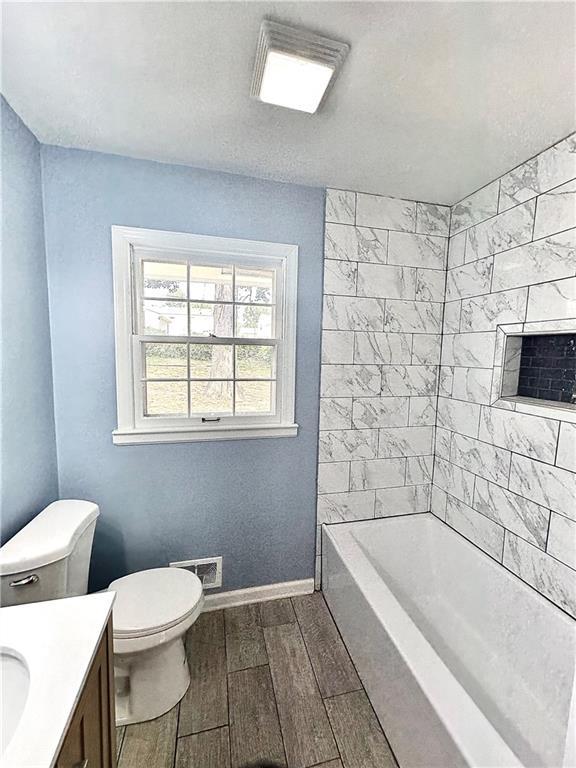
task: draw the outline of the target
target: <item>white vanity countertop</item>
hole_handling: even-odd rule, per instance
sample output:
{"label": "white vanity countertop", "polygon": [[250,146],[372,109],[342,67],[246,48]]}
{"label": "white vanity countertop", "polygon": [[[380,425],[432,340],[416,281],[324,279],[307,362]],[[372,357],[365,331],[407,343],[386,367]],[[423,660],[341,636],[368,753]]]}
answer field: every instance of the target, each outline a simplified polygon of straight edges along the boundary
{"label": "white vanity countertop", "polygon": [[[1,768],[51,768],[55,765],[64,736],[69,725],[86,678],[111,612],[115,595],[112,591],[90,595],[0,608],[0,646],[14,650],[25,660],[30,676],[28,695],[21,718],[6,749],[0,756]],[[0,706],[10,706],[10,702],[2,701]]]}

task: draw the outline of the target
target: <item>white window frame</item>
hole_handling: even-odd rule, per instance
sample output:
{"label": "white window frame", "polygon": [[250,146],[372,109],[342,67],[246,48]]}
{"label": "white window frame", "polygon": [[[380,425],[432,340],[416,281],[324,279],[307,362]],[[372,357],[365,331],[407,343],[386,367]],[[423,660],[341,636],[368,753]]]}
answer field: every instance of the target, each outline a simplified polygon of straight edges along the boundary
{"label": "white window frame", "polygon": [[[298,245],[253,241],[112,225],[112,243],[115,323],[117,403],[118,427],[112,432],[114,445],[124,445],[272,437],[294,437],[299,427],[295,422],[295,377]],[[200,423],[202,418],[144,416],[142,411],[141,384],[141,365],[138,339],[135,294],[135,275],[139,274],[138,261],[134,248],[154,251],[154,261],[164,258],[169,261],[186,260],[197,255],[201,264],[222,263],[244,266],[276,266],[278,270],[276,314],[277,355],[276,390],[276,411],[275,415],[223,417],[219,423]],[[150,341],[178,341],[179,337],[161,336]]]}

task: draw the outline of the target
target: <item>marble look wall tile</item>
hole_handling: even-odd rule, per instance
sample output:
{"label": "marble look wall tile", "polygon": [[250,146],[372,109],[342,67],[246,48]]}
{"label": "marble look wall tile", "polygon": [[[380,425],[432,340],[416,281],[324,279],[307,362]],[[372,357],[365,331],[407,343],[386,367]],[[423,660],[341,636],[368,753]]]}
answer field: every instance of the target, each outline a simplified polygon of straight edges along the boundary
{"label": "marble look wall tile", "polygon": [[365,262],[386,263],[388,246],[388,231],[361,227],[355,227],[351,225],[327,223],[325,228],[324,254],[326,259]]}
{"label": "marble look wall tile", "polygon": [[552,556],[574,569],[576,569],[576,522],[555,513],[551,513],[550,526],[547,547],[547,552]]}
{"label": "marble look wall tile", "polygon": [[531,286],[529,290],[528,307],[526,321],[532,321],[550,319],[569,319],[576,318],[576,276],[557,281]]}
{"label": "marble look wall tile", "polygon": [[434,395],[436,391],[437,367],[417,365],[412,366],[394,365],[382,367],[381,387],[382,396],[417,396]]}
{"label": "marble look wall tile", "polygon": [[426,234],[445,236],[449,236],[450,211],[450,207],[432,204],[417,202],[416,207],[416,232]]}
{"label": "marble look wall tile", "polygon": [[478,331],[493,330],[499,325],[509,323],[524,322],[528,293],[528,288],[521,288],[463,300],[461,311],[461,331]]}
{"label": "marble look wall tile", "polygon": [[573,616],[576,617],[576,571],[563,564],[511,533],[507,533],[504,548],[504,565],[511,571]]}
{"label": "marble look wall tile", "polygon": [[356,262],[329,259],[325,259],[324,264],[324,294],[348,295],[352,296],[356,295],[357,266]]}
{"label": "marble look wall tile", "polygon": [[374,518],[375,492],[372,490],[322,495],[318,497],[318,513],[317,520],[318,524],[341,522]]}
{"label": "marble look wall tile", "polygon": [[443,338],[442,353],[442,364],[469,367],[487,368],[493,366],[496,337],[495,332],[476,332],[448,335]]}
{"label": "marble look wall tile", "polygon": [[358,225],[386,229],[414,232],[416,224],[416,202],[369,194],[357,193],[357,199],[356,220]]}
{"label": "marble look wall tile", "polygon": [[479,439],[517,453],[549,463],[554,463],[559,427],[559,422],[555,420],[542,418],[500,409],[483,406],[481,411],[479,435]]}
{"label": "marble look wall tile", "polygon": [[[443,302],[445,291],[445,270],[417,269],[415,296],[416,300],[421,301]],[[403,297],[408,299],[408,296]]]}
{"label": "marble look wall tile", "polygon": [[430,484],[424,485],[417,485],[386,489],[376,490],[375,517],[384,517],[400,515],[420,513],[429,511],[430,507]]}
{"label": "marble look wall tile", "polygon": [[511,453],[502,449],[473,438],[458,434],[453,434],[450,457],[452,463],[481,477],[501,485],[507,484],[510,469]]}
{"label": "marble look wall tile", "polygon": [[441,334],[414,334],[412,338],[412,359],[411,361],[413,365],[439,365],[441,352]]}
{"label": "marble look wall tile", "polygon": [[432,478],[433,458],[432,454],[427,456],[422,456],[408,457],[406,460],[406,485],[420,485],[431,482]]}
{"label": "marble look wall tile", "polygon": [[467,237],[465,257],[467,263],[526,243],[531,240],[534,221],[535,201],[531,200],[496,216],[467,230]]}
{"label": "marble look wall tile", "polygon": [[485,552],[495,559],[501,562],[504,540],[504,528],[476,511],[455,497],[448,494],[446,510],[446,522]]}
{"label": "marble look wall tile", "polygon": [[381,263],[386,263],[387,259],[388,243],[389,234],[386,230],[382,230],[365,227],[356,227],[357,251],[358,261],[362,262]]}
{"label": "marble look wall tile", "polygon": [[503,211],[562,184],[576,177],[576,135],[572,135],[536,156],[503,176],[501,180],[499,210]]}
{"label": "marble look wall tile", "polygon": [[442,397],[438,397],[438,414],[437,421],[438,425],[445,428],[463,435],[472,437],[476,437],[478,433],[478,429],[480,413],[480,405]]}
{"label": "marble look wall tile", "polygon": [[438,303],[419,301],[386,300],[384,329],[389,332],[422,333],[440,333],[442,318],[442,304]]}
{"label": "marble look wall tile", "polygon": [[435,433],[435,445],[434,454],[439,457],[449,462],[450,456],[451,438],[453,433],[446,429],[436,426]]}
{"label": "marble look wall tile", "polygon": [[357,296],[398,299],[413,299],[416,291],[416,269],[396,266],[366,263],[359,263],[358,268]]}
{"label": "marble look wall tile", "polygon": [[452,366],[442,365],[439,369],[438,380],[438,395],[445,397],[451,397],[453,385],[454,367]]}
{"label": "marble look wall tile", "polygon": [[321,431],[319,435],[319,462],[335,462],[377,458],[378,446],[378,430],[364,429],[343,430]]}
{"label": "marble look wall tile", "polygon": [[437,456],[436,455],[434,465],[434,475],[433,482],[444,491],[456,497],[470,506],[473,500],[474,480],[473,474]]}
{"label": "marble look wall tile", "polygon": [[334,463],[322,463],[318,465],[318,494],[345,492],[350,490],[350,462],[336,462]]}
{"label": "marble look wall tile", "polygon": [[512,458],[509,485],[510,490],[554,511],[572,519],[576,520],[576,506],[574,502],[576,495],[576,474],[567,470],[556,467],[522,456],[513,454]]}
{"label": "marble look wall tile", "polygon": [[447,245],[447,238],[428,235],[412,234],[400,232],[390,232],[388,248],[388,263],[408,266],[441,270],[445,268]]}
{"label": "marble look wall tile", "polygon": [[498,179],[465,198],[452,208],[451,231],[451,235],[456,234],[462,230],[472,226],[496,214],[498,209],[499,183]]}
{"label": "marble look wall tile", "polygon": [[354,399],[352,421],[355,428],[399,427],[408,425],[409,397],[376,397]]}
{"label": "marble look wall tile", "polygon": [[436,422],[436,410],[437,396],[427,396],[425,397],[409,397],[409,413],[408,424],[411,426],[434,426]]}
{"label": "marble look wall tile", "polygon": [[324,253],[325,259],[330,259],[358,261],[358,248],[356,232],[353,225],[326,223],[325,228]]}
{"label": "marble look wall tile", "polygon": [[489,404],[491,400],[492,369],[473,368],[463,367],[456,367],[454,370],[454,376],[452,390],[452,396],[456,399],[481,404]]}
{"label": "marble look wall tile", "polygon": [[350,489],[354,491],[357,490],[367,490],[401,486],[405,484],[406,464],[406,458],[394,458],[392,459],[380,459],[369,461],[356,461],[351,463]]}
{"label": "marble look wall tile", "polygon": [[349,365],[323,365],[321,371],[321,397],[359,397],[379,394],[381,377],[379,366]]}
{"label": "marble look wall tile", "polygon": [[342,190],[330,189],[326,189],[326,195],[325,218],[326,222],[330,222],[346,224],[355,224],[356,196],[354,192]]}
{"label": "marble look wall tile", "polygon": [[351,428],[352,414],[352,398],[330,398],[320,397],[320,414],[319,427],[321,430],[332,429],[347,429]]}
{"label": "marble look wall tile", "polygon": [[356,332],[354,342],[354,362],[364,364],[410,364],[412,355],[411,349],[412,339],[411,334],[375,332]]}
{"label": "marble look wall tile", "polygon": [[576,424],[565,422],[561,424],[556,462],[557,466],[576,472]]}
{"label": "marble look wall tile", "polygon": [[492,290],[497,291],[570,277],[576,275],[576,228],[495,255],[494,260]]}
{"label": "marble look wall tile", "polygon": [[533,238],[538,239],[576,226],[576,180],[571,181],[540,196],[537,201],[536,215]]}
{"label": "marble look wall tile", "polygon": [[323,328],[333,330],[383,331],[384,323],[384,301],[379,299],[371,298],[343,297],[337,296],[324,296]]}
{"label": "marble look wall tile", "polygon": [[354,331],[334,331],[324,330],[322,333],[322,364],[352,364],[354,357]]}
{"label": "marble look wall tile", "polygon": [[433,485],[431,489],[430,511],[437,517],[442,520],[445,520],[447,501],[447,494],[437,486]]}
{"label": "marble look wall tile", "polygon": [[463,265],[465,261],[466,232],[463,231],[451,237],[450,238],[448,248],[448,259],[447,261],[448,269]]}
{"label": "marble look wall tile", "polygon": [[545,549],[550,512],[545,508],[508,490],[477,476],[475,483],[474,498],[473,505],[475,509],[524,539],[541,548]]}
{"label": "marble look wall tile", "polygon": [[456,301],[447,302],[444,306],[443,330],[444,334],[459,334],[460,328],[461,300],[454,300]]}
{"label": "marble look wall tile", "polygon": [[561,320],[546,320],[525,322],[522,329],[524,333],[550,333],[563,332],[574,333],[574,319],[563,319]]}
{"label": "marble look wall tile", "polygon": [[378,454],[380,458],[388,458],[414,456],[431,454],[433,446],[433,427],[402,427],[400,428],[384,428],[379,430],[379,445]]}
{"label": "marble look wall tile", "polygon": [[447,273],[446,296],[446,301],[452,301],[461,298],[467,298],[489,293],[490,289],[493,261],[493,256],[469,263],[462,266],[451,269]]}

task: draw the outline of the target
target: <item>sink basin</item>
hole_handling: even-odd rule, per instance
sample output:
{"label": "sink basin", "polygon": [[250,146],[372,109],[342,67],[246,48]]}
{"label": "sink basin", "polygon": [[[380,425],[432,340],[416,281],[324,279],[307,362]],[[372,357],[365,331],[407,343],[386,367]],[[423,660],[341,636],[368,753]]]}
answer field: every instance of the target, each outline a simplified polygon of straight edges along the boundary
{"label": "sink basin", "polygon": [[24,708],[28,695],[30,680],[29,670],[23,658],[15,651],[9,648],[0,647],[0,754],[5,751],[16,729]]}

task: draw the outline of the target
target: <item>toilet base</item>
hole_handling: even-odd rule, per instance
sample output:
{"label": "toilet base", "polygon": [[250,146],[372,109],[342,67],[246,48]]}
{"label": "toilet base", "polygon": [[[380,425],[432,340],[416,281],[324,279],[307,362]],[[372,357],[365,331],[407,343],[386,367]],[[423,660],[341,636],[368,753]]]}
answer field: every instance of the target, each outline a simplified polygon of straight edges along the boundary
{"label": "toilet base", "polygon": [[190,677],[186,656],[183,635],[168,642],[148,650],[131,653],[114,654],[115,687],[116,693],[116,725],[120,726],[154,719],[164,714],[176,705],[184,695],[189,687]]}

